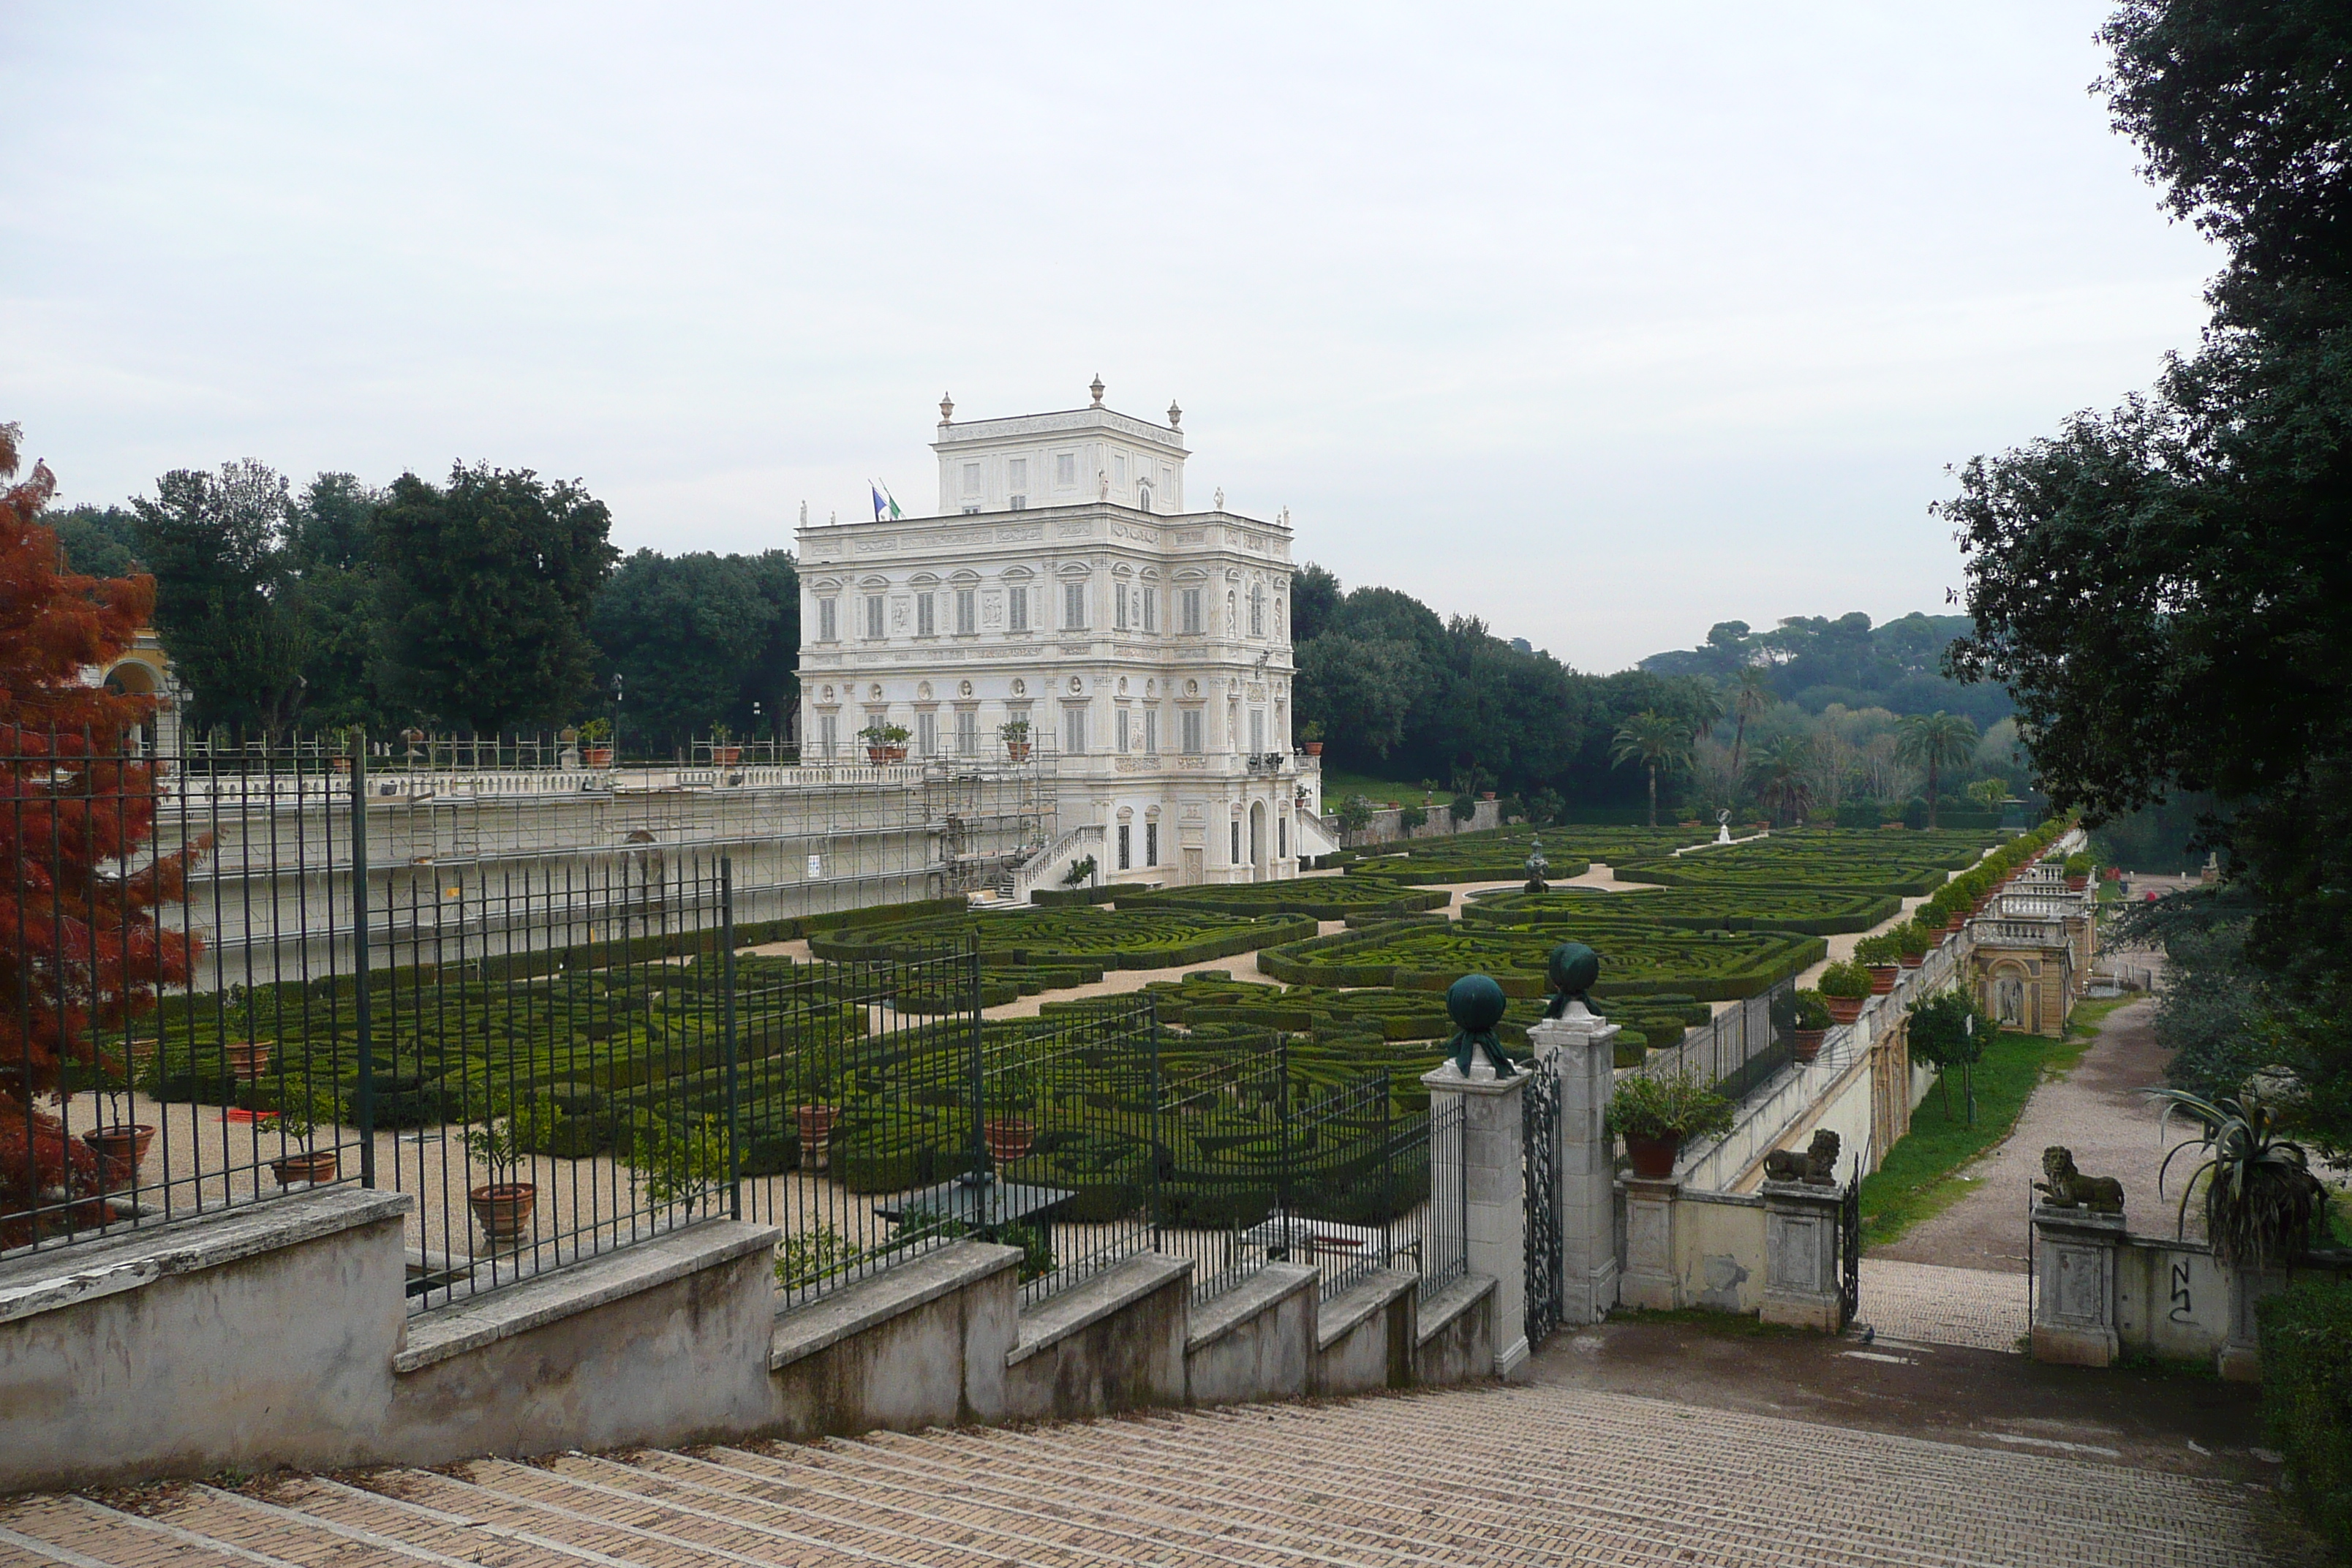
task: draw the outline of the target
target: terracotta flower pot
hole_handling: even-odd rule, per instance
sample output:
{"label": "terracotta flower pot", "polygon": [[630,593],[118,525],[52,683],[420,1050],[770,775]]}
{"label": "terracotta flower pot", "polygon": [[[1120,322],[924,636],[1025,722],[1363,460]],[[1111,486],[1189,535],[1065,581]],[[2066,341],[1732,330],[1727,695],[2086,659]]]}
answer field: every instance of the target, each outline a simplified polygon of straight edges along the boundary
{"label": "terracotta flower pot", "polygon": [[2087,889],[2090,879],[2086,876],[2067,876],[2064,879],[2067,890],[2078,892]]}
{"label": "terracotta flower pot", "polygon": [[1795,1061],[1801,1064],[1808,1064],[1817,1059],[1826,1035],[1826,1029],[1808,1029],[1799,1028],[1792,1031],[1792,1055]]}
{"label": "terracotta flower pot", "polygon": [[1867,998],[1855,997],[1824,996],[1823,1001],[1831,1015],[1834,1026],[1850,1025],[1857,1021]]}
{"label": "terracotta flower pot", "polygon": [[614,750],[609,746],[591,746],[583,749],[583,757],[587,767],[599,769],[611,767],[614,758]]}
{"label": "terracotta flower pot", "polygon": [[347,756],[337,756],[331,759],[331,772],[340,774],[349,774],[352,768],[352,760]]}
{"label": "terracotta flower pot", "polygon": [[1874,964],[1865,966],[1871,977],[1873,995],[1882,995],[1891,994],[1898,979],[1899,966],[1895,964]]}
{"label": "terracotta flower pot", "polygon": [[1946,927],[1946,935],[1957,935],[1962,931],[1966,922],[1964,918],[1956,914],[1949,919]]}
{"label": "terracotta flower pot", "polygon": [[135,1184],[137,1175],[155,1135],[156,1128],[149,1124],[122,1124],[87,1131],[81,1135],[84,1144],[100,1156],[108,1191],[120,1191]]}
{"label": "terracotta flower pot", "polygon": [[1035,1129],[1028,1119],[1017,1117],[987,1118],[983,1124],[984,1140],[991,1156],[999,1164],[1018,1161],[1029,1153],[1035,1142]]}
{"label": "terracotta flower pot", "polygon": [[741,746],[715,746],[712,752],[714,763],[718,765],[733,765],[739,763],[742,752]]}
{"label": "terracotta flower pot", "polygon": [[1496,799],[1496,792],[1487,791],[1480,793],[1480,800],[1492,802]]}
{"label": "terracotta flower pot", "polygon": [[1026,760],[1031,753],[1032,742],[1025,741],[1009,741],[1005,742],[1009,760],[1016,762]]}
{"label": "terracotta flower pot", "polygon": [[232,1076],[241,1081],[250,1082],[258,1079],[268,1068],[271,1056],[271,1047],[269,1042],[248,1041],[227,1043],[224,1049],[228,1068]]}
{"label": "terracotta flower pot", "polygon": [[1681,1140],[1677,1133],[1659,1138],[1647,1138],[1627,1133],[1625,1140],[1633,1174],[1637,1177],[1651,1179],[1664,1179],[1672,1176]]}
{"label": "terracotta flower pot", "polygon": [[1318,741],[1301,742],[1301,750],[1307,755],[1319,757],[1322,753],[1324,742]]}
{"label": "terracotta flower pot", "polygon": [[339,1155],[335,1149],[321,1151],[303,1151],[270,1161],[270,1168],[280,1185],[289,1185],[299,1183],[321,1184],[334,1181],[339,1173]]}
{"label": "terracotta flower pot", "polygon": [[1899,964],[1900,969],[1911,970],[1920,968],[1924,963],[1925,954],[1912,954],[1906,953],[1900,956]]}
{"label": "terracotta flower pot", "polygon": [[493,1244],[516,1241],[529,1235],[536,1200],[536,1185],[529,1183],[492,1183],[470,1189],[468,1202],[478,1224]]}
{"label": "terracotta flower pot", "polygon": [[823,1104],[798,1106],[796,1115],[800,1143],[799,1167],[805,1171],[823,1172],[829,1169],[829,1139],[839,1114],[837,1107]]}

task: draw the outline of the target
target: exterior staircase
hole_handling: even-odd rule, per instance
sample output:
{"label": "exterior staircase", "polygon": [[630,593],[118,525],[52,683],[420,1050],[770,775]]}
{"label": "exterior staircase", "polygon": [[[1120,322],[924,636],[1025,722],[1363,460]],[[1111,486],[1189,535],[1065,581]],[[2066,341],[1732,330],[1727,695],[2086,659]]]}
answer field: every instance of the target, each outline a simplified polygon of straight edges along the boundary
{"label": "exterior staircase", "polygon": [[2161,1563],[2185,1568],[2263,1563],[2264,1494],[2253,1489],[2108,1464],[1941,1444],[1565,1387],[1497,1386],[1344,1402],[1160,1413],[1075,1425],[876,1435],[857,1440],[476,1462],[446,1469],[263,1478],[234,1490],[183,1482],[101,1497],[34,1496],[0,1503],[0,1568],[765,1568],[786,1564],[1243,1565],[1697,1563],[1826,1568]]}

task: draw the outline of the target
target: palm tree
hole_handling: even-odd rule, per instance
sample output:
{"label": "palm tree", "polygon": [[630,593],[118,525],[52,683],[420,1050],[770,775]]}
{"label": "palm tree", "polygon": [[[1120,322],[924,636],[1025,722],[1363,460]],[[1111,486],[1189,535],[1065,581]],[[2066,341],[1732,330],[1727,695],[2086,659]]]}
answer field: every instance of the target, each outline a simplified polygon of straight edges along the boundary
{"label": "palm tree", "polygon": [[1732,682],[1730,689],[1731,708],[1737,721],[1732,762],[1734,777],[1738,777],[1747,721],[1774,705],[1778,698],[1769,686],[1767,673],[1760,666],[1749,665],[1742,668]]}
{"label": "palm tree", "polygon": [[1714,686],[1702,680],[1693,680],[1685,706],[1694,741],[1708,733],[1725,714],[1720,694]]}
{"label": "palm tree", "polygon": [[1938,710],[1932,715],[1908,714],[1897,721],[1896,760],[1926,768],[1927,779],[1928,827],[1937,826],[1937,803],[1940,789],[1940,773],[1943,766],[1965,763],[1972,755],[1979,734],[1972,720]]}
{"label": "palm tree", "polygon": [[1811,745],[1794,735],[1783,737],[1752,763],[1748,782],[1759,799],[1774,811],[1776,821],[1791,822],[1801,819],[1812,807],[1813,791],[1810,776],[1814,762]]}
{"label": "palm tree", "polygon": [[1657,783],[1660,768],[1676,766],[1689,757],[1693,741],[1686,721],[1646,710],[1624,721],[1614,733],[1611,752],[1612,766],[1638,759],[1648,773],[1649,826],[1657,826]]}

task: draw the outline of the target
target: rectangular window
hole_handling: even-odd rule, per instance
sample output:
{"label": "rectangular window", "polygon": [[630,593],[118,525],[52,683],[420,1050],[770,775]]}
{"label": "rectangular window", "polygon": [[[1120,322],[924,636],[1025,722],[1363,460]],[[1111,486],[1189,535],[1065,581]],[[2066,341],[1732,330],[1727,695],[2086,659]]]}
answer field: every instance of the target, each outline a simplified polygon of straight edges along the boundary
{"label": "rectangular window", "polygon": [[970,756],[977,753],[979,747],[978,717],[976,711],[966,710],[957,712],[955,728],[957,751],[960,755]]}
{"label": "rectangular window", "polygon": [[938,752],[937,716],[934,711],[919,711],[916,718],[916,740],[918,755],[924,757],[933,756]]}
{"label": "rectangular window", "polygon": [[818,641],[832,642],[838,639],[837,598],[824,597],[818,600]]}
{"label": "rectangular window", "polygon": [[1159,710],[1155,707],[1148,707],[1143,711],[1143,751],[1148,754],[1157,754],[1160,749],[1159,739]]}
{"label": "rectangular window", "polygon": [[915,600],[917,614],[916,630],[919,636],[936,636],[935,605],[935,595],[928,592],[917,594]]}
{"label": "rectangular window", "polygon": [[971,635],[976,631],[976,592],[971,589],[960,589],[955,591],[955,631],[961,635]]}
{"label": "rectangular window", "polygon": [[1202,710],[1197,708],[1186,708],[1181,713],[1181,729],[1182,752],[1187,754],[1201,754],[1202,751]]}
{"label": "rectangular window", "polygon": [[870,640],[878,640],[885,637],[884,598],[877,594],[866,596],[866,637]]}
{"label": "rectangular window", "polygon": [[1063,751],[1068,754],[1084,754],[1087,750],[1087,709],[1074,705],[1064,710],[1064,739]]}
{"label": "rectangular window", "polygon": [[1026,458],[1016,458],[1008,460],[1008,489],[1010,493],[1010,505],[1012,510],[1025,510],[1028,487],[1028,469]]}
{"label": "rectangular window", "polygon": [[1086,584],[1079,583],[1065,584],[1065,629],[1085,629],[1087,624],[1086,608]]}
{"label": "rectangular window", "polygon": [[1230,823],[1231,836],[1231,863],[1236,865],[1242,863],[1242,824],[1237,820]]}
{"label": "rectangular window", "polygon": [[1142,629],[1148,633],[1157,630],[1156,598],[1156,589],[1145,585],[1138,590],[1140,602],[1140,618]]}
{"label": "rectangular window", "polygon": [[1123,870],[1131,868],[1131,826],[1126,823],[1118,826],[1118,868]]}
{"label": "rectangular window", "polygon": [[982,492],[982,465],[976,462],[967,462],[962,465],[962,494],[968,498],[980,496]]}
{"label": "rectangular window", "polygon": [[835,714],[828,713],[818,716],[818,739],[820,754],[827,758],[834,756],[837,741],[837,718]]}
{"label": "rectangular window", "polygon": [[1277,836],[1277,858],[1287,858],[1286,837],[1287,820],[1286,816],[1281,816],[1276,819]]}
{"label": "rectangular window", "polygon": [[1254,585],[1250,594],[1250,628],[1249,635],[1253,637],[1263,637],[1265,634],[1264,594],[1262,588]]}
{"label": "rectangular window", "polygon": [[1197,587],[1189,587],[1181,590],[1181,631],[1189,634],[1199,634],[1202,628],[1202,590]]}
{"label": "rectangular window", "polygon": [[1114,584],[1115,628],[1121,631],[1129,629],[1129,586],[1123,584]]}
{"label": "rectangular window", "polygon": [[1057,487],[1067,488],[1076,486],[1076,454],[1069,452],[1055,454],[1055,481]]}
{"label": "rectangular window", "polygon": [[1253,708],[1249,715],[1250,750],[1253,754],[1263,754],[1266,752],[1265,736],[1265,714],[1264,710]]}
{"label": "rectangular window", "polygon": [[1145,863],[1147,867],[1156,867],[1159,863],[1159,824],[1154,821],[1146,824],[1145,836]]}
{"label": "rectangular window", "polygon": [[1028,591],[1025,586],[1013,586],[1009,590],[1008,609],[1008,628],[1014,632],[1026,632],[1029,628],[1029,605]]}
{"label": "rectangular window", "polygon": [[1121,706],[1115,712],[1115,751],[1123,754],[1130,751],[1130,710]]}

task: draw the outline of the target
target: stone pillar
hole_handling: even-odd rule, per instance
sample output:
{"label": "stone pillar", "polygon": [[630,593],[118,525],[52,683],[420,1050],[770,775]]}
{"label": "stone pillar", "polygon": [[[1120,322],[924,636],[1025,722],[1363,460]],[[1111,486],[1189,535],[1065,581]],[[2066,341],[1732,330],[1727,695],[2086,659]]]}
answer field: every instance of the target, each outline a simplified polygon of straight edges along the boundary
{"label": "stone pillar", "polygon": [[2119,1352],[2116,1283],[2117,1253],[2126,1229],[2123,1215],[2094,1213],[2083,1207],[2055,1208],[2038,1203],[2032,1211],[2037,1282],[2030,1342],[2034,1359],[2048,1363],[2104,1367],[2114,1363]]}
{"label": "stone pillar", "polygon": [[1528,1076],[1523,1072],[1498,1079],[1491,1064],[1480,1058],[1465,1079],[1450,1060],[1422,1077],[1436,1109],[1452,1095],[1462,1103],[1459,1145],[1450,1137],[1441,1138],[1433,1152],[1433,1161],[1459,1158],[1466,1210],[1466,1265],[1469,1271],[1496,1279],[1495,1314],[1496,1374],[1507,1375],[1527,1361],[1524,1161],[1522,1096]]}
{"label": "stone pillar", "polygon": [[1600,1322],[1618,1301],[1614,1140],[1603,1122],[1613,1089],[1615,1046],[1622,1027],[1591,1013],[1581,1002],[1571,1002],[1563,1019],[1538,1021],[1528,1030],[1538,1070],[1553,1072],[1560,1086],[1556,1167],[1558,1173],[1557,1208],[1562,1242],[1560,1293],[1563,1323],[1574,1326]]}
{"label": "stone pillar", "polygon": [[1626,1182],[1626,1253],[1624,1266],[1617,1282],[1618,1301],[1624,1306],[1670,1311],[1682,1305],[1674,1228],[1681,1178],[1650,1179],[1630,1176]]}
{"label": "stone pillar", "polygon": [[1765,1291],[1759,1314],[1763,1321],[1835,1333],[1843,1327],[1838,1269],[1838,1242],[1841,1194],[1836,1186],[1767,1179],[1761,1189],[1765,1203]]}

